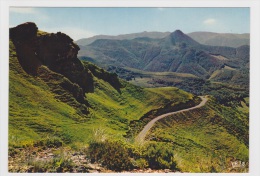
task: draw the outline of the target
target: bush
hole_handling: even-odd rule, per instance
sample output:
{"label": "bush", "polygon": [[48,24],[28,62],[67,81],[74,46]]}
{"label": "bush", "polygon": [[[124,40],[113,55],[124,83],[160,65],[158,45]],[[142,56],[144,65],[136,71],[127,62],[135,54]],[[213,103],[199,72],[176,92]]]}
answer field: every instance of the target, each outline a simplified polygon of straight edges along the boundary
{"label": "bush", "polygon": [[141,159],[136,159],[135,162],[135,166],[140,169],[144,169],[148,167],[149,166],[147,161],[143,158],[139,158]]}
{"label": "bush", "polygon": [[100,162],[101,164],[109,169],[117,171],[128,170],[132,169],[133,167],[129,153],[126,146],[121,142],[119,141],[106,141],[102,142],[94,142],[89,145],[88,153],[89,159],[90,157],[91,162]]}
{"label": "bush", "polygon": [[144,155],[145,158],[148,162],[149,167],[153,169],[166,169],[177,170],[177,165],[174,159],[173,145],[168,143],[164,143],[155,142],[151,143],[148,143]]}
{"label": "bush", "polygon": [[96,141],[91,143],[87,151],[87,154],[91,162],[94,163],[96,162],[101,164],[109,169],[116,171],[129,170],[135,168],[143,169],[149,167],[152,169],[164,169],[179,170],[176,163],[174,159],[174,152],[173,145],[169,143],[159,142],[150,142],[143,146],[134,146],[124,143],[120,141],[111,141],[105,140],[107,141]]}

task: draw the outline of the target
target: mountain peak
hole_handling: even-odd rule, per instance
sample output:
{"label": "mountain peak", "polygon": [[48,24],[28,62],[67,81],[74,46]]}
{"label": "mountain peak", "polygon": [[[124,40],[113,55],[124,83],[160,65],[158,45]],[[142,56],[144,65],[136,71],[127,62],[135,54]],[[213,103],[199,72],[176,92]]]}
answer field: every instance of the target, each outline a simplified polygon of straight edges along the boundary
{"label": "mountain peak", "polygon": [[185,35],[181,30],[178,29],[176,30],[171,34],[181,35]]}
{"label": "mountain peak", "polygon": [[182,31],[178,29],[179,30],[176,30],[170,34],[170,38],[173,45],[177,44],[178,43],[185,43],[189,45],[198,45],[199,43],[194,40],[190,37],[182,32]]}

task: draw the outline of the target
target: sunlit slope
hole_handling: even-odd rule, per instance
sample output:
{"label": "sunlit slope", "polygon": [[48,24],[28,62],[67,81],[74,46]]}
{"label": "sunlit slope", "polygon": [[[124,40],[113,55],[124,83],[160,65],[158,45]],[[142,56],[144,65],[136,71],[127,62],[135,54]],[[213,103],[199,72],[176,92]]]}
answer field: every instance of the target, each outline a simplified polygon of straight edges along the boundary
{"label": "sunlit slope", "polygon": [[[171,117],[160,120],[152,130],[148,137],[158,142],[168,142],[174,144],[175,158],[177,164],[182,171],[187,172],[236,172],[240,170],[240,172],[247,171],[249,159],[248,136],[248,118],[247,114],[227,107],[221,106],[211,99],[204,107],[187,112],[174,115]],[[245,167],[232,168],[231,164],[236,161],[244,162]]]}
{"label": "sunlit slope", "polygon": [[[18,61],[15,48],[11,40],[10,43],[10,74],[9,83],[10,87],[9,98],[9,142],[11,146],[20,146],[33,143],[44,138],[58,137],[65,143],[70,145],[81,143],[86,143],[90,141],[92,137],[93,130],[100,128],[104,129],[107,134],[120,139],[128,130],[128,125],[131,120],[135,120],[140,118],[146,113],[170,103],[174,105],[182,102],[182,103],[193,99],[193,95],[176,88],[166,88],[146,89],[135,86],[121,80],[122,87],[118,90],[114,88],[111,84],[100,78],[103,73],[95,76],[94,72],[103,70],[89,63],[83,63],[86,68],[91,68],[94,81],[94,91],[91,93],[86,93],[86,99],[89,104],[89,113],[84,114],[81,110],[81,106],[70,93],[63,89],[61,85],[65,82],[69,82],[66,77],[50,70],[44,65],[39,68],[43,73],[38,76],[31,76],[25,72]],[[46,75],[51,75],[54,79],[46,80]]]}

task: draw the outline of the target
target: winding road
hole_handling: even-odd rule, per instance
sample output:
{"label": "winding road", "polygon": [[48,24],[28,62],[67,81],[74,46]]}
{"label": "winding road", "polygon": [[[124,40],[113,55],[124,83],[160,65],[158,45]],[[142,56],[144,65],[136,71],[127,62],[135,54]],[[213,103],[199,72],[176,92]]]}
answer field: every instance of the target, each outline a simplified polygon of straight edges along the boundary
{"label": "winding road", "polygon": [[161,119],[166,117],[172,115],[179,113],[188,111],[199,108],[205,105],[208,100],[207,96],[200,96],[201,100],[202,100],[200,104],[193,107],[177,111],[164,114],[161,115],[155,118],[149,122],[137,136],[135,139],[137,142],[145,141],[144,140],[147,133],[151,128],[154,124],[156,122]]}

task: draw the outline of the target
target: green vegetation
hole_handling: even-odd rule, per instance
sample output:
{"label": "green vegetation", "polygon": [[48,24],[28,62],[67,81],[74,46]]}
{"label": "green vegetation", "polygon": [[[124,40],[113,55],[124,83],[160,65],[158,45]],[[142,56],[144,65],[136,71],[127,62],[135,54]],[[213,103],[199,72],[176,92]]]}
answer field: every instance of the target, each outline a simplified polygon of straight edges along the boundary
{"label": "green vegetation", "polygon": [[[110,65],[121,67],[127,67],[144,70],[144,71],[161,72],[175,72],[192,74],[205,79],[209,78],[213,72],[220,69],[226,65],[235,68],[246,68],[249,61],[249,46],[243,46],[236,48],[221,46],[212,46],[200,44],[179,30],[177,30],[161,39],[153,39],[145,37],[127,40],[101,39],[96,40],[90,44],[82,47],[79,53],[80,59],[90,61],[102,67],[106,67]],[[131,77],[127,77],[128,80]]]}
{"label": "green vegetation", "polygon": [[243,98],[245,99],[241,101],[241,107],[240,105],[237,109],[242,113],[243,113],[248,116],[249,114],[249,97],[245,97],[247,98]]}
{"label": "green vegetation", "polygon": [[[62,146],[62,142],[58,139],[52,138],[45,138],[36,142],[32,145],[28,145],[22,148],[17,148],[9,147],[9,163],[13,163],[9,167],[9,172],[30,172],[36,173],[43,172],[73,172],[76,166],[68,152],[69,149]],[[71,148],[69,152],[72,152]]]}
{"label": "green vegetation", "polygon": [[147,161],[149,166],[154,169],[165,169],[178,170],[177,168],[177,164],[174,157],[174,147],[173,145],[169,143],[158,142],[150,142],[145,146],[145,150],[144,154],[145,158]]}
{"label": "green vegetation", "polygon": [[[189,74],[167,72],[163,73],[151,73],[128,68],[113,68],[116,72],[110,73],[89,62],[78,60],[76,56],[78,48],[67,35],[61,33],[51,34],[40,31],[36,34],[30,32],[36,32],[37,28],[34,23],[27,23],[11,30],[9,77],[9,171],[14,172],[86,172],[93,169],[93,165],[119,172],[127,170],[140,169],[147,169],[192,172],[248,172],[249,122],[248,115],[249,100],[246,86],[238,85],[234,86],[221,82],[214,82]],[[199,102],[199,98],[183,90],[198,94],[213,94],[206,106],[162,119],[150,131],[146,141],[138,143],[135,139],[138,132],[151,120],[158,115],[195,106]],[[135,81],[139,79],[141,83],[153,85],[148,88],[136,86],[117,77],[117,72]],[[178,42],[174,49],[182,49],[195,42],[179,43],[178,37],[164,42],[166,48],[167,42]],[[195,50],[185,50],[187,60],[194,54],[204,57],[202,52],[195,52]],[[244,161],[243,167],[233,168],[229,164],[236,161]],[[135,41],[147,46],[149,39],[142,38]],[[153,58],[159,53],[160,48],[155,48],[150,54]],[[108,45],[112,42],[111,48],[121,43],[118,41],[106,41]],[[107,53],[112,56],[119,56],[126,51],[119,50],[118,53]],[[141,54],[134,44],[131,53]],[[26,40],[27,36],[21,36],[24,32],[28,32],[30,40]],[[103,41],[97,41],[92,45],[101,46]],[[233,74],[230,64],[227,74]],[[183,35],[180,30],[172,35]],[[218,101],[228,105],[230,106],[219,105]],[[125,46],[130,41],[122,41]],[[244,78],[248,75],[245,68]],[[233,49],[227,48],[227,54]],[[221,74],[217,79],[222,80]],[[184,36],[185,41],[190,39]],[[174,87],[175,85],[185,90]],[[198,72],[194,75],[202,74]],[[206,64],[205,60],[201,63]]]}
{"label": "green vegetation", "polygon": [[[162,120],[154,126],[148,138],[158,142],[166,142],[174,145],[175,160],[179,169],[185,172],[241,172],[239,169],[243,172],[247,172],[249,159],[248,138],[248,116],[242,114],[238,111],[219,105],[211,99],[205,107],[176,115]],[[232,168],[231,163],[237,161],[245,162],[246,166],[242,168]]]}
{"label": "green vegetation", "polygon": [[136,145],[131,144],[120,141],[108,141],[108,140],[101,142],[91,142],[87,151],[89,157],[93,163],[96,162],[102,163],[102,165],[112,170],[119,171],[135,169],[143,169],[147,168],[158,169],[170,169],[174,171],[178,170],[177,165],[174,159],[174,154],[173,145],[169,143],[148,142],[142,146]]}
{"label": "green vegetation", "polygon": [[44,31],[38,30],[37,32],[37,36],[41,36],[48,35],[50,34]]}
{"label": "green vegetation", "polygon": [[[232,108],[242,107],[241,102],[244,102],[244,98],[248,97],[249,90],[248,85],[248,81],[249,79],[245,77],[246,73],[242,74],[238,71],[232,71],[230,72],[225,69],[215,71],[212,75],[217,74],[222,75],[216,82],[214,78],[204,79],[200,78],[191,74],[171,72],[149,72],[131,68],[124,67],[124,68],[114,66],[110,66],[106,69],[110,72],[118,74],[120,78],[124,79],[133,84],[138,86],[145,87],[177,87],[181,89],[196,95],[204,95],[206,94],[214,96],[218,101],[220,103],[224,105],[234,107]],[[228,73],[233,73],[231,72],[236,72],[229,76]],[[224,83],[231,78],[232,80],[227,82],[229,83]],[[232,77],[236,78],[233,80]]]}
{"label": "green vegetation", "polygon": [[[144,89],[130,84],[124,81],[120,81],[123,86],[118,92],[110,83],[98,78],[102,76],[97,74],[100,70],[95,66],[89,63],[85,63],[85,68],[92,68],[95,89],[93,93],[86,93],[86,99],[90,105],[89,110],[89,114],[83,114],[79,109],[78,105],[71,105],[77,102],[70,93],[59,86],[62,76],[58,76],[56,80],[45,81],[39,77],[30,76],[23,70],[18,61],[14,46],[10,40],[10,86],[9,133],[9,146],[20,147],[32,144],[37,141],[46,136],[59,138],[65,145],[72,145],[76,143],[80,143],[85,144],[91,141],[91,134],[93,129],[104,128],[108,134],[120,139],[125,135],[128,130],[128,125],[131,120],[136,120],[142,117],[145,113],[163,106],[168,103],[178,102],[191,99],[192,95],[180,90],[176,88],[170,88]],[[65,100],[60,100],[59,97],[66,98]],[[109,74],[103,70],[103,74]],[[40,69],[48,69],[44,67]]]}
{"label": "green vegetation", "polygon": [[130,156],[126,147],[119,142],[118,141],[114,142],[104,141],[105,142],[100,142],[90,143],[88,153],[89,157],[93,163],[98,162],[105,166],[109,169],[117,171],[128,170],[133,169],[133,165],[132,165]]}
{"label": "green vegetation", "polygon": [[104,68],[108,71],[118,74],[120,78],[124,79],[135,85],[143,87],[177,87],[190,93],[197,95],[203,95],[207,94],[212,95],[222,104],[227,106],[231,106],[235,108],[240,105],[244,98],[248,97],[249,89],[249,55],[250,47],[246,45],[236,48],[221,46],[215,46],[203,45],[198,43],[188,36],[178,30],[161,39],[139,38],[128,40],[120,40],[104,39],[96,40],[92,43],[81,48],[79,52],[80,59],[92,62]]}

